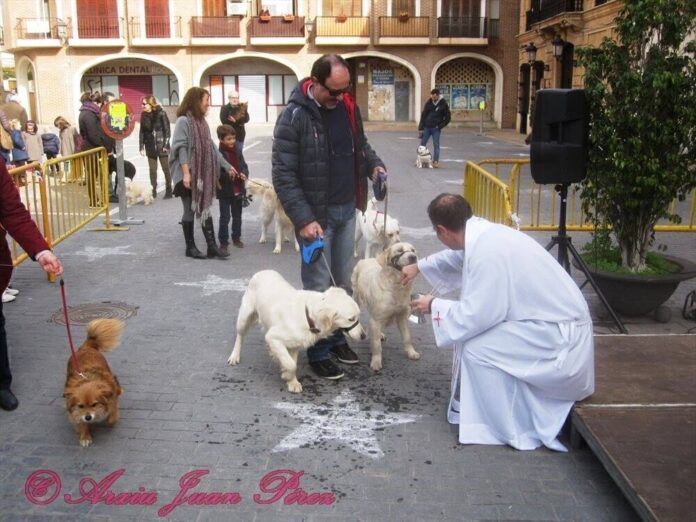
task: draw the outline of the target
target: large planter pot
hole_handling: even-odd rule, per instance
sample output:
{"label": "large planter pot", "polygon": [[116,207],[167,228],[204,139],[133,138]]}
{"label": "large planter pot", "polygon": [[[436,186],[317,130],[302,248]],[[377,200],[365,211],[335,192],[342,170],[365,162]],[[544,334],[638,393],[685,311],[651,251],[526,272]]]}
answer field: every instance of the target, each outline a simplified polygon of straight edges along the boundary
{"label": "large planter pot", "polygon": [[672,256],[661,255],[667,260],[681,267],[680,271],[675,273],[657,276],[646,276],[622,274],[598,270],[588,264],[588,267],[594,279],[609,303],[617,313],[627,316],[640,316],[650,313],[670,298],[678,286],[680,282],[696,276],[696,264],[686,260]]}

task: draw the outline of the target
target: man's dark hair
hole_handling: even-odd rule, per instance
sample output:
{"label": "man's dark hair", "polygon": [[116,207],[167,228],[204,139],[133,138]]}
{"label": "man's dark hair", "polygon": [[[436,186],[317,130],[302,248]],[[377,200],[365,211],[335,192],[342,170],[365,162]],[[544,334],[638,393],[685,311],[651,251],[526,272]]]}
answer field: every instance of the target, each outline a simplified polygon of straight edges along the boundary
{"label": "man's dark hair", "polygon": [[440,93],[439,89],[432,89],[431,91],[431,95],[433,95],[434,94],[439,96],[440,94]]}
{"label": "man's dark hair", "polygon": [[217,127],[217,136],[219,140],[223,140],[226,136],[233,135],[231,136],[236,136],[236,132],[234,128],[232,126],[227,124],[224,124]]}
{"label": "man's dark hair", "polygon": [[447,229],[454,232],[458,232],[464,229],[466,221],[474,214],[470,205],[462,196],[449,193],[442,193],[432,200],[427,209],[429,217],[433,226],[441,225]]}
{"label": "man's dark hair", "polygon": [[347,61],[339,55],[333,54],[327,54],[329,55],[324,55],[317,59],[314,63],[311,70],[311,76],[317,79],[320,84],[324,85],[326,81],[331,75],[331,71],[334,66],[341,66],[350,72],[350,67]]}

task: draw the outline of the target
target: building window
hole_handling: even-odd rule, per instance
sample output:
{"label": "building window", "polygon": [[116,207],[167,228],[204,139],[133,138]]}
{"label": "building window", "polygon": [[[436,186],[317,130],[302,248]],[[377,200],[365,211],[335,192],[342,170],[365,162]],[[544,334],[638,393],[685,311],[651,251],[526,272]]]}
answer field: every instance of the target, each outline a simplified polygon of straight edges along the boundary
{"label": "building window", "polygon": [[295,14],[294,9],[294,0],[258,0],[258,12],[266,10],[273,16],[279,16]]}
{"label": "building window", "polygon": [[340,14],[344,15],[357,17],[362,16],[362,5],[360,0],[322,0],[322,14],[325,16],[335,16]]}
{"label": "building window", "polygon": [[415,0],[394,0],[393,5],[392,16],[398,16],[405,13],[412,17],[416,15]]}
{"label": "building window", "polygon": [[297,84],[297,78],[293,75],[268,75],[268,105],[285,105],[288,103],[290,95]]}

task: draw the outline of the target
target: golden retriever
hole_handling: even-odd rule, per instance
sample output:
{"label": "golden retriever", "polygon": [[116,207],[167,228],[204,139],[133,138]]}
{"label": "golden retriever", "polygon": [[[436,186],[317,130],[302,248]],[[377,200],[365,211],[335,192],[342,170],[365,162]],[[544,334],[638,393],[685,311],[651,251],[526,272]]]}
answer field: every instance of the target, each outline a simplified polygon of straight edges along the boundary
{"label": "golden retriever", "polygon": [[249,191],[253,195],[261,198],[260,215],[262,223],[262,229],[259,243],[267,243],[266,235],[268,227],[275,217],[275,247],[273,251],[274,254],[279,254],[281,250],[282,241],[294,241],[295,245],[295,250],[299,252],[299,245],[295,237],[294,230],[294,226],[286,214],[282,206],[272,185],[264,180],[255,179],[247,181],[246,186]]}
{"label": "golden retriever", "polygon": [[303,388],[296,376],[298,352],[315,344],[319,340],[327,337],[333,332],[340,329],[354,340],[365,339],[365,334],[358,321],[360,311],[356,302],[342,288],[332,287],[323,292],[296,290],[277,271],[265,270],[255,274],[250,281],[239,309],[236,327],[237,331],[234,347],[228,359],[228,365],[236,365],[240,362],[241,348],[248,329],[258,321],[266,331],[265,340],[272,356],[281,365],[281,378],[286,382],[288,390],[292,393],[301,393]]}
{"label": "golden retriever", "polygon": [[68,416],[78,432],[80,445],[86,447],[93,443],[89,425],[104,421],[109,426],[113,426],[119,419],[119,397],[123,391],[116,376],[112,374],[108,364],[102,353],[110,351],[118,345],[123,328],[123,322],[115,319],[96,319],[87,324],[87,338],[76,353],[80,374],[74,369],[72,356],[68,361],[64,395]]}
{"label": "golden retriever", "polygon": [[358,258],[358,246],[361,238],[365,238],[365,244],[364,259],[370,258],[372,251],[378,252],[391,245],[400,241],[400,229],[399,222],[387,214],[385,225],[385,215],[377,209],[376,201],[373,197],[368,203],[367,207],[364,213],[356,209],[356,221],[355,238],[354,257]]}
{"label": "golden retriever", "polygon": [[418,262],[416,250],[410,243],[400,242],[387,247],[376,259],[365,259],[358,262],[353,270],[352,277],[353,296],[360,306],[367,309],[369,316],[368,334],[371,354],[370,368],[375,371],[382,370],[382,344],[384,327],[395,321],[399,329],[407,357],[412,360],[420,359],[420,354],[413,348],[408,322],[410,307],[411,285],[403,286],[400,281],[402,267]]}

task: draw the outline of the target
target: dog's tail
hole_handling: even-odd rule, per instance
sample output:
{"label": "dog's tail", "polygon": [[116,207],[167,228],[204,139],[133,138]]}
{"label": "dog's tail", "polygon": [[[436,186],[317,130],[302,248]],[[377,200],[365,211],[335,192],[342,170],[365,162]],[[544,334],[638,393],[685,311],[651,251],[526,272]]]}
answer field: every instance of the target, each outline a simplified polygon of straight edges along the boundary
{"label": "dog's tail", "polygon": [[113,349],[119,344],[124,325],[123,321],[115,319],[97,319],[90,322],[87,326],[87,338],[86,343],[95,349],[102,352],[107,352]]}

